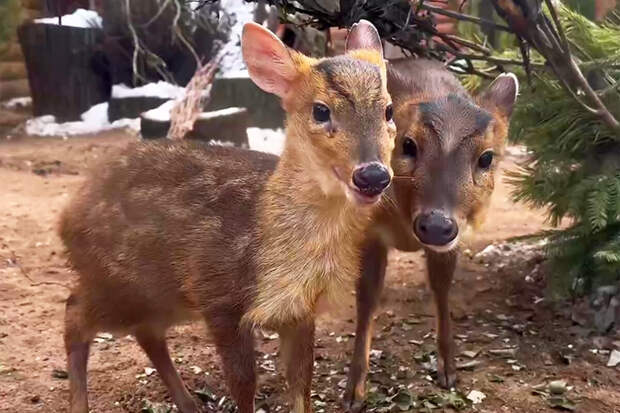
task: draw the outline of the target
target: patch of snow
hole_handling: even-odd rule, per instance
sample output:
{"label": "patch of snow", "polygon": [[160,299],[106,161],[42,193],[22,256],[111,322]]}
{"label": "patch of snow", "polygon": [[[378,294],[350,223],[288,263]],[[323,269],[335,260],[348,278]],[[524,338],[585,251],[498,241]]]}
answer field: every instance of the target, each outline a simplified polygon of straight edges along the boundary
{"label": "patch of snow", "polygon": [[213,117],[224,116],[236,113],[237,112],[245,110],[245,108],[235,107],[230,107],[228,108],[206,112],[201,112],[203,113],[199,114],[198,119],[204,119],[202,120],[213,118]]}
{"label": "patch of snow", "polygon": [[249,78],[249,74],[247,69],[242,69],[244,70],[232,70],[227,72],[223,72],[220,77],[225,78]]}
{"label": "patch of snow", "polygon": [[253,127],[247,128],[248,140],[250,149],[270,153],[277,155],[281,154],[284,147],[285,137],[284,131],[281,129],[266,129]]}
{"label": "patch of snow", "polygon": [[220,66],[220,72],[224,77],[228,73],[245,69],[246,67],[241,54],[241,37],[243,25],[248,22],[253,21],[253,16],[255,5],[252,3],[247,3],[243,0],[221,0],[221,9],[226,11],[235,21],[231,28],[229,41],[225,46],[229,52],[223,56]]}
{"label": "patch of snow", "polygon": [[208,144],[214,146],[235,147],[234,146],[236,145],[232,142],[228,141],[222,141],[214,139],[210,140],[209,140]]}
{"label": "patch of snow", "polygon": [[[61,16],[61,25],[65,26],[81,28],[102,28],[102,19],[96,11],[82,9],[78,9],[72,14]],[[34,23],[57,25],[59,20],[58,17],[51,17],[49,18],[44,18],[36,19]]]}
{"label": "patch of snow", "polygon": [[2,107],[7,109],[11,109],[27,107],[32,105],[32,98],[30,97],[16,97],[18,98],[14,98],[2,103]]}
{"label": "patch of snow", "polygon": [[47,115],[31,119],[26,122],[26,131],[29,135],[48,136],[64,136],[88,134],[92,134],[112,129],[121,128],[129,128],[137,131],[140,127],[140,123],[139,119],[120,119],[110,124],[108,116],[108,102],[95,105],[81,115],[81,120],[77,121],[61,123],[57,123],[55,117],[51,115]]}
{"label": "patch of snow", "polygon": [[157,81],[159,82],[150,83],[140,87],[135,88],[131,88],[123,84],[114,85],[112,89],[112,98],[144,97],[153,97],[173,99],[179,99],[184,97],[185,93],[185,88],[180,86],[174,85],[170,83],[162,81]]}
{"label": "patch of snow", "polygon": [[162,122],[170,121],[170,113],[174,106],[177,102],[177,100],[169,100],[158,107],[150,110],[143,113],[142,116],[151,120]]}

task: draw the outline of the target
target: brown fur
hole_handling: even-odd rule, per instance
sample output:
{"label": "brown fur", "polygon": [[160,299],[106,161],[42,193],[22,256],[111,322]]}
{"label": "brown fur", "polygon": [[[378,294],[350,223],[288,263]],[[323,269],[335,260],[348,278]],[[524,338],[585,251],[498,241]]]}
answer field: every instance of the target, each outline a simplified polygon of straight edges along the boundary
{"label": "brown fur", "polygon": [[[454,218],[461,228],[469,224],[476,225],[482,220],[493,190],[497,166],[504,152],[510,113],[516,92],[511,93],[509,81],[505,78],[489,87],[486,92],[475,98],[471,98],[455,77],[439,63],[423,60],[397,60],[388,66],[388,87],[394,103],[397,138],[392,160],[395,177],[392,185],[383,197],[382,208],[378,211],[368,232],[362,263],[362,272],[357,291],[357,307],[358,315],[355,348],[345,395],[345,402],[349,412],[359,412],[364,405],[366,375],[368,370],[368,356],[371,343],[371,322],[383,288],[388,249],[395,248],[404,251],[414,251],[425,247],[429,283],[434,295],[437,312],[438,383],[449,388],[455,383],[456,374],[448,295],[456,263],[456,247],[442,252],[422,245],[413,232],[414,221],[420,213],[429,209],[441,209]],[[490,148],[496,153],[491,168],[483,171],[476,167],[478,156]],[[403,143],[407,136],[417,141],[418,155],[414,158],[403,154]]]}
{"label": "brown fur", "polygon": [[[166,329],[185,320],[203,318],[213,336],[231,392],[241,413],[254,412],[255,372],[253,326],[268,327],[279,331],[294,413],[311,413],[310,390],[313,361],[314,318],[319,300],[331,297],[354,279],[359,271],[359,244],[374,208],[356,204],[349,194],[348,183],[336,178],[335,168],[348,180],[357,165],[366,161],[359,150],[362,144],[373,148],[372,160],[389,165],[395,127],[385,120],[385,109],[389,102],[382,56],[375,51],[353,51],[335,61],[310,59],[289,50],[296,74],[291,87],[295,96],[283,94],[283,105],[287,111],[287,141],[280,162],[275,156],[239,149],[205,146],[185,142],[138,144],[99,167],[61,216],[60,232],[80,281],[67,302],[65,341],[68,354],[72,413],[87,413],[86,366],[90,341],[99,330],[134,334],[162,377],[179,409],[184,413],[200,411],[173,367],[165,342]],[[328,129],[312,120],[312,105],[317,99],[332,108],[335,128]],[[370,80],[378,84],[373,93],[344,97],[333,86],[345,87],[350,91],[367,90]],[[334,71],[330,81],[317,66],[332,63]],[[363,119],[373,133],[366,133],[357,126]],[[268,79],[262,85],[287,88]],[[270,35],[260,33],[267,44],[273,45]]]}

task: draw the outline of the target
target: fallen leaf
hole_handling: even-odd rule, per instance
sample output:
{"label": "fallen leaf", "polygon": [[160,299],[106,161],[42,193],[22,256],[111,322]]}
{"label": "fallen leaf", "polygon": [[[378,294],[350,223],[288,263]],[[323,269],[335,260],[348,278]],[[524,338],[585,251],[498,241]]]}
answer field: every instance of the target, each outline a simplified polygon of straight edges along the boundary
{"label": "fallen leaf", "polygon": [[549,390],[550,393],[556,395],[560,395],[565,393],[567,389],[567,385],[566,381],[560,380],[554,380],[556,381],[551,381],[548,386]]}
{"label": "fallen leaf", "polygon": [[472,370],[479,365],[483,363],[482,362],[477,360],[472,360],[467,362],[461,363],[457,363],[456,368],[459,370]]}
{"label": "fallen leaf", "polygon": [[547,399],[549,406],[555,409],[561,410],[574,411],[576,408],[576,404],[572,401],[564,397],[558,396],[554,396]]}
{"label": "fallen leaf", "polygon": [[494,355],[499,356],[505,358],[512,358],[516,356],[517,349],[515,348],[506,348],[504,349],[494,349],[488,350],[488,353]]}
{"label": "fallen leaf", "polygon": [[490,374],[489,377],[489,381],[493,383],[503,383],[505,379],[498,375]]}
{"label": "fallen leaf", "polygon": [[69,376],[67,371],[60,369],[53,369],[51,374],[53,378],[62,379],[67,379]]}
{"label": "fallen leaf", "polygon": [[471,359],[476,358],[480,351],[481,350],[476,350],[470,351],[472,350],[466,350],[468,351],[463,351],[461,354],[466,357],[471,358]]}
{"label": "fallen leaf", "polygon": [[467,399],[471,401],[474,404],[478,404],[482,402],[486,397],[484,393],[477,390],[473,390],[467,395]]}
{"label": "fallen leaf", "polygon": [[615,367],[619,365],[620,363],[620,351],[617,350],[613,350],[610,355],[610,357],[607,363],[607,367]]}
{"label": "fallen leaf", "polygon": [[194,392],[202,401],[209,402],[215,402],[219,399],[215,392],[211,389],[207,387],[202,387],[204,388],[194,390]]}
{"label": "fallen leaf", "polygon": [[173,408],[169,405],[165,403],[153,403],[147,400],[146,400],[142,409],[141,408],[141,412],[146,413],[171,413]]}

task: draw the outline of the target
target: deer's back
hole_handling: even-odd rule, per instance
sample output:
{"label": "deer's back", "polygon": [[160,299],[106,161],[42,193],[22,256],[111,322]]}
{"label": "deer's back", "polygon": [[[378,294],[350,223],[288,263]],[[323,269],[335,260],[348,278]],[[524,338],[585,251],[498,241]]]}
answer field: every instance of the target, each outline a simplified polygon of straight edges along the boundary
{"label": "deer's back", "polygon": [[104,302],[120,311],[130,325],[135,315],[135,308],[141,308],[140,313],[151,312],[154,319],[163,317],[186,318],[186,311],[205,311],[204,305],[216,306],[232,297],[242,302],[248,285],[252,282],[251,257],[256,202],[261,189],[278,162],[275,156],[246,150],[182,142],[161,144],[157,143],[137,144],[97,168],[62,216],[60,232],[73,265],[80,275],[80,285],[93,303]]}

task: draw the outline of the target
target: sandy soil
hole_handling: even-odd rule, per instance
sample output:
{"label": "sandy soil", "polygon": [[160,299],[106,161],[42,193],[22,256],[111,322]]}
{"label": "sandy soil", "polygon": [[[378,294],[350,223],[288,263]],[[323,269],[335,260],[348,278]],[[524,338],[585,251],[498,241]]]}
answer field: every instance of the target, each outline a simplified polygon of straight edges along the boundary
{"label": "sandy soil", "polygon": [[[123,146],[136,138],[122,132],[112,132],[93,137],[76,137],[68,140],[24,137],[0,140],[0,412],[53,412],[67,410],[68,382],[64,376],[65,357],[62,342],[64,302],[75,276],[68,270],[55,229],[58,213],[82,181],[85,168],[112,148]],[[472,359],[480,363],[472,369],[460,371],[458,391],[464,394],[477,389],[487,396],[480,404],[465,406],[464,411],[495,412],[541,412],[551,410],[546,396],[533,393],[533,386],[562,378],[570,386],[566,397],[577,403],[577,412],[620,412],[620,370],[604,367],[609,356],[595,348],[593,333],[571,323],[564,305],[537,300],[545,294],[541,271],[531,271],[537,263],[527,260],[495,271],[464,256],[453,287],[452,301],[459,352],[467,350],[479,353]],[[420,254],[391,253],[382,309],[377,317],[370,389],[377,403],[370,406],[375,411],[398,386],[406,387],[423,402],[449,397],[431,382],[423,361],[433,349],[433,307],[424,283],[424,270]],[[170,400],[156,373],[146,374],[149,362],[131,338],[103,335],[93,345],[89,368],[91,412],[168,411]],[[340,314],[328,316],[319,322],[316,376],[314,386],[317,412],[338,412],[347,363],[352,350],[354,325],[353,293],[349,303],[343,304]],[[179,369],[189,387],[202,393],[206,411],[222,412],[230,410],[217,358],[202,324],[191,324],[169,331],[169,343]],[[543,227],[543,214],[509,202],[509,187],[500,181],[487,222],[471,245],[474,253],[490,243],[534,232]],[[266,333],[259,340],[261,380],[258,406],[269,412],[284,411],[283,381],[273,368],[278,341]],[[510,346],[516,348],[508,360],[487,351]],[[509,157],[503,166],[513,169],[515,157]],[[453,407],[443,407],[435,411],[452,411]],[[461,354],[459,362],[472,361]]]}

